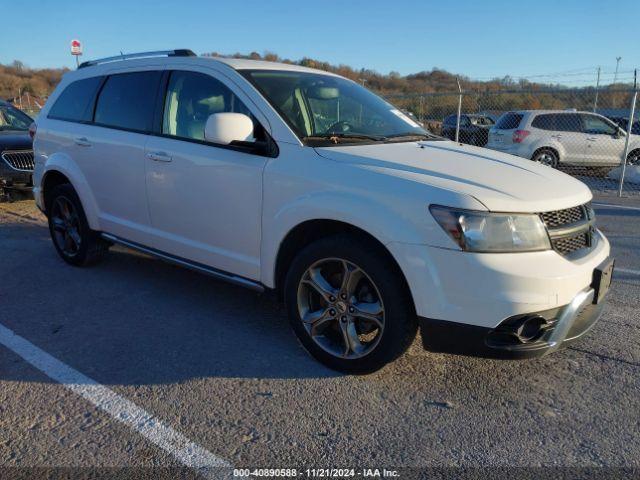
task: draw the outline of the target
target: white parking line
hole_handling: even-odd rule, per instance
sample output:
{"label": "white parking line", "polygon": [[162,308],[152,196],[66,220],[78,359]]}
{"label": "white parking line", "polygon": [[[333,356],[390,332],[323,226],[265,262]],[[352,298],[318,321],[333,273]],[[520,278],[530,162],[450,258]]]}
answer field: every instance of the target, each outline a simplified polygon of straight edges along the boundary
{"label": "white parking line", "polygon": [[638,211],[640,211],[640,207],[634,207],[621,205],[611,204],[601,203],[597,203],[593,202],[592,205],[600,207],[607,207],[623,209]]}
{"label": "white parking line", "polygon": [[614,272],[618,272],[627,274],[640,276],[640,270],[634,270],[621,268],[615,267]]}
{"label": "white parking line", "polygon": [[117,420],[125,424],[173,456],[184,465],[193,469],[207,478],[220,478],[226,476],[224,472],[216,469],[222,467],[231,468],[231,464],[225,460],[218,457],[191,441],[180,433],[161,423],[158,419],[135,404],[55,358],[4,326],[0,323],[0,343],[21,357],[49,377],[87,400]]}

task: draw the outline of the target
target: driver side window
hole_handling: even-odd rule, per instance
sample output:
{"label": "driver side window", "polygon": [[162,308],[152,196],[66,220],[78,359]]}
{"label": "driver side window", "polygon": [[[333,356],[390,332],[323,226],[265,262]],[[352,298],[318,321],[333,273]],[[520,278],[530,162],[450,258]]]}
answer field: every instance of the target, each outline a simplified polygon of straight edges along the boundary
{"label": "driver side window", "polygon": [[204,133],[205,125],[209,116],[216,113],[230,112],[241,113],[248,116],[257,124],[250,112],[231,90],[219,81],[208,75],[196,72],[182,71],[173,71],[170,77],[165,99],[162,130],[162,134],[188,139],[204,141]]}

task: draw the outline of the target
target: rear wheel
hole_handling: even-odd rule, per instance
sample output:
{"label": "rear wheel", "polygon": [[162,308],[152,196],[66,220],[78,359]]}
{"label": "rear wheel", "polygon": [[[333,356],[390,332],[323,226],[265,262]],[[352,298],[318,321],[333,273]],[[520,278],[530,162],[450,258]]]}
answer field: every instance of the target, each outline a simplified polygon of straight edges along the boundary
{"label": "rear wheel", "polygon": [[541,149],[535,152],[534,157],[533,155],[532,160],[543,165],[548,166],[553,168],[557,168],[559,163],[558,156],[553,150],[544,148],[546,149]]}
{"label": "rear wheel", "polygon": [[99,233],[90,229],[78,195],[70,184],[63,184],[55,187],[48,197],[47,211],[50,234],[56,250],[63,260],[70,264],[77,266],[82,266],[96,263],[104,257],[110,245],[100,237]]}
{"label": "rear wheel", "polygon": [[372,242],[344,235],[340,235],[319,240],[302,250],[293,261],[285,282],[285,298],[292,328],[305,348],[318,360],[330,368],[343,372],[361,374],[376,371],[403,353],[414,339],[417,329],[417,320],[405,282],[394,263]]}

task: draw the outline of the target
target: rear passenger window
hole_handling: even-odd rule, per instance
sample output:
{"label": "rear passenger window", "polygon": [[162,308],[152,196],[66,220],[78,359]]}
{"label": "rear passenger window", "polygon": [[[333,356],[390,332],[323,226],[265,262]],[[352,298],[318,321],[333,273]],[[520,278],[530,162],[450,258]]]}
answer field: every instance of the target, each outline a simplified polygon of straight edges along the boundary
{"label": "rear passenger window", "polygon": [[48,118],[79,122],[84,122],[91,121],[93,112],[93,102],[98,89],[102,82],[103,77],[94,77],[76,81],[69,84],[58,98],[52,107],[48,115]]}
{"label": "rear passenger window", "polygon": [[555,131],[574,132],[583,132],[582,123],[578,114],[557,114],[555,120]]}
{"label": "rear passenger window", "polygon": [[555,115],[551,114],[543,114],[541,115],[537,115],[532,122],[532,127],[545,130],[555,130],[555,120],[554,122]]}
{"label": "rear passenger window", "polygon": [[152,125],[155,105],[161,72],[146,71],[113,75],[108,78],[99,96],[96,106],[95,123],[104,126],[144,132],[150,132]]}
{"label": "rear passenger window", "polygon": [[196,72],[174,71],[171,75],[166,95],[162,132],[164,134],[184,138],[204,141],[204,130],[206,122],[209,116],[216,113],[229,112],[241,113],[253,118],[250,112],[242,102],[234,95],[232,91],[219,81],[208,75]]}
{"label": "rear passenger window", "polygon": [[514,113],[510,112],[502,115],[498,120],[496,124],[496,128],[503,130],[509,130],[518,128],[523,118],[523,114]]}

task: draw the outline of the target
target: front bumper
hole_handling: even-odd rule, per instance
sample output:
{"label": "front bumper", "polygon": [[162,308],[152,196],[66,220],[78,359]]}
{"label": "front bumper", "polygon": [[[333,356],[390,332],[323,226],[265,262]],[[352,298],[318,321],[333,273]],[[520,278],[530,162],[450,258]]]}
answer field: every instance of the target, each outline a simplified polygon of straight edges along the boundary
{"label": "front bumper", "polygon": [[578,293],[570,303],[561,308],[542,312],[533,312],[529,315],[545,317],[548,323],[540,337],[529,343],[520,343],[511,335],[506,334],[502,326],[512,320],[508,319],[495,328],[489,328],[447,321],[420,318],[422,339],[424,348],[431,351],[503,359],[522,359],[538,357],[551,353],[564,345],[572,343],[589,331],[599,318],[604,306],[604,300],[594,304],[595,290],[590,287]]}
{"label": "front bumper", "polygon": [[17,185],[26,186],[30,186],[33,184],[31,172],[25,172],[14,170],[2,164],[3,162],[0,158],[0,186],[12,186]]}
{"label": "front bumper", "polygon": [[597,230],[592,248],[576,257],[566,257],[552,250],[526,253],[501,253],[491,254],[464,252],[457,250],[392,242],[387,246],[405,274],[417,315],[421,317],[456,322],[488,328],[495,328],[506,319],[519,315],[558,309],[572,302],[575,296],[592,284],[594,270],[609,257],[610,247],[606,238]]}

